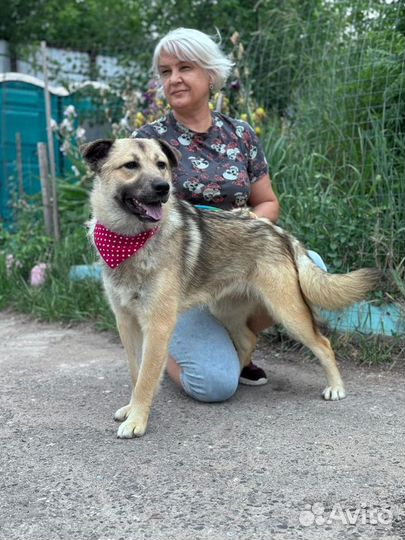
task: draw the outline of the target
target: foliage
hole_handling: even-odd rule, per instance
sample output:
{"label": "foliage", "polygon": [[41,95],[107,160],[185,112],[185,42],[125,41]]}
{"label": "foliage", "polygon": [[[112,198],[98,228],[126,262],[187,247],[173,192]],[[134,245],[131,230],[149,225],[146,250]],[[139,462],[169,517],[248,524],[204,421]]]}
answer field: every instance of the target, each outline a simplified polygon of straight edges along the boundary
{"label": "foliage", "polygon": [[[84,226],[77,224],[74,228],[62,221],[62,241],[56,245],[53,240],[45,235],[39,213],[41,209],[39,205],[31,202],[31,205],[23,204],[18,212],[19,220],[15,231],[11,234],[0,227],[0,309],[9,306],[20,311],[28,313],[43,320],[59,320],[67,322],[95,321],[101,329],[113,329],[115,325],[112,315],[102,291],[101,283],[93,280],[72,281],[69,276],[71,266],[81,264],[88,265],[94,263],[95,255],[89,243]],[[32,287],[29,283],[30,270],[36,263],[45,262],[48,269],[46,282],[41,287]]]}
{"label": "foliage", "polygon": [[[138,0],[88,0],[84,1],[66,0],[62,3],[55,0],[47,0],[40,2],[33,0],[10,0],[1,4],[0,21],[0,38],[8,40],[11,46],[12,53],[16,54],[16,49],[44,39],[52,46],[88,52],[92,60],[109,45],[117,52],[124,43],[134,51],[143,51],[142,45],[145,39],[142,22],[139,14],[142,10],[143,3]],[[89,77],[93,79],[97,77],[94,61],[90,61],[90,70]]]}

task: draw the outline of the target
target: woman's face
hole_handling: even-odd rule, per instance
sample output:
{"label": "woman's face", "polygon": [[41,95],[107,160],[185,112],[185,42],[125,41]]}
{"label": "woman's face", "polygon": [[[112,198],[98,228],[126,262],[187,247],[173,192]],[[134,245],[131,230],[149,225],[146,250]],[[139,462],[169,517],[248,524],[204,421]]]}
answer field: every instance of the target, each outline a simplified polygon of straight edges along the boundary
{"label": "woman's face", "polygon": [[174,56],[162,52],[158,62],[160,76],[162,81],[165,95],[170,105],[174,111],[184,112],[196,110],[202,106],[208,105],[210,78],[208,74],[203,68],[192,62],[180,60]]}

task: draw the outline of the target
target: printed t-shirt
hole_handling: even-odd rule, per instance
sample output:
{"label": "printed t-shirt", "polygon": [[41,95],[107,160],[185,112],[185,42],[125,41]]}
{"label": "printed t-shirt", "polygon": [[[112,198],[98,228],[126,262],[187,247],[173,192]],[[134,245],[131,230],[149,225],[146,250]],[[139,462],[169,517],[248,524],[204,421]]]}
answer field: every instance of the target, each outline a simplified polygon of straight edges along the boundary
{"label": "printed t-shirt", "polygon": [[138,138],[159,138],[165,140],[179,151],[182,157],[178,166],[173,172],[173,180],[177,196],[194,204],[210,205],[227,210],[245,206],[250,196],[251,184],[268,173],[268,165],[259,140],[250,125],[243,121],[234,119],[220,113],[212,112],[213,123],[206,133],[194,132],[177,121],[172,113],[138,129],[131,136]]}

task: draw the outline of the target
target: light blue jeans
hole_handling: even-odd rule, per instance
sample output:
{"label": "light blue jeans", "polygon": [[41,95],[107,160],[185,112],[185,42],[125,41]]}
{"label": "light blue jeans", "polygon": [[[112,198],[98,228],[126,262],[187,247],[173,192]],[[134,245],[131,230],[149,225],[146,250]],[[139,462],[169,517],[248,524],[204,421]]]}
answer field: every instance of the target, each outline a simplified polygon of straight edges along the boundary
{"label": "light blue jeans", "polygon": [[[182,369],[180,378],[183,389],[188,395],[197,400],[205,402],[218,402],[227,400],[235,393],[239,383],[240,367],[238,356],[228,332],[216,318],[211,315],[206,308],[197,308],[188,311],[180,315],[173,335],[169,349],[170,354]],[[322,259],[316,252],[308,251],[309,255],[315,264],[326,271],[327,269]]]}

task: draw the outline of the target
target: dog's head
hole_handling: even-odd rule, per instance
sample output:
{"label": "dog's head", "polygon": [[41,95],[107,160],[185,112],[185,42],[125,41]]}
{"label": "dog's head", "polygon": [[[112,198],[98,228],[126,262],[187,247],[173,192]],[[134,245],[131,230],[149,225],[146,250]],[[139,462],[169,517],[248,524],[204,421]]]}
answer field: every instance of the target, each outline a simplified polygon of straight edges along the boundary
{"label": "dog's head", "polygon": [[168,201],[171,188],[172,169],[177,165],[180,158],[180,153],[164,141],[148,139],[118,139],[114,140],[98,140],[83,145],[80,149],[84,158],[92,170],[97,173],[98,181],[93,191],[95,197],[103,207],[108,209],[109,215],[124,212],[127,218],[134,217],[138,220],[152,223],[160,221],[163,214],[162,205]]}

